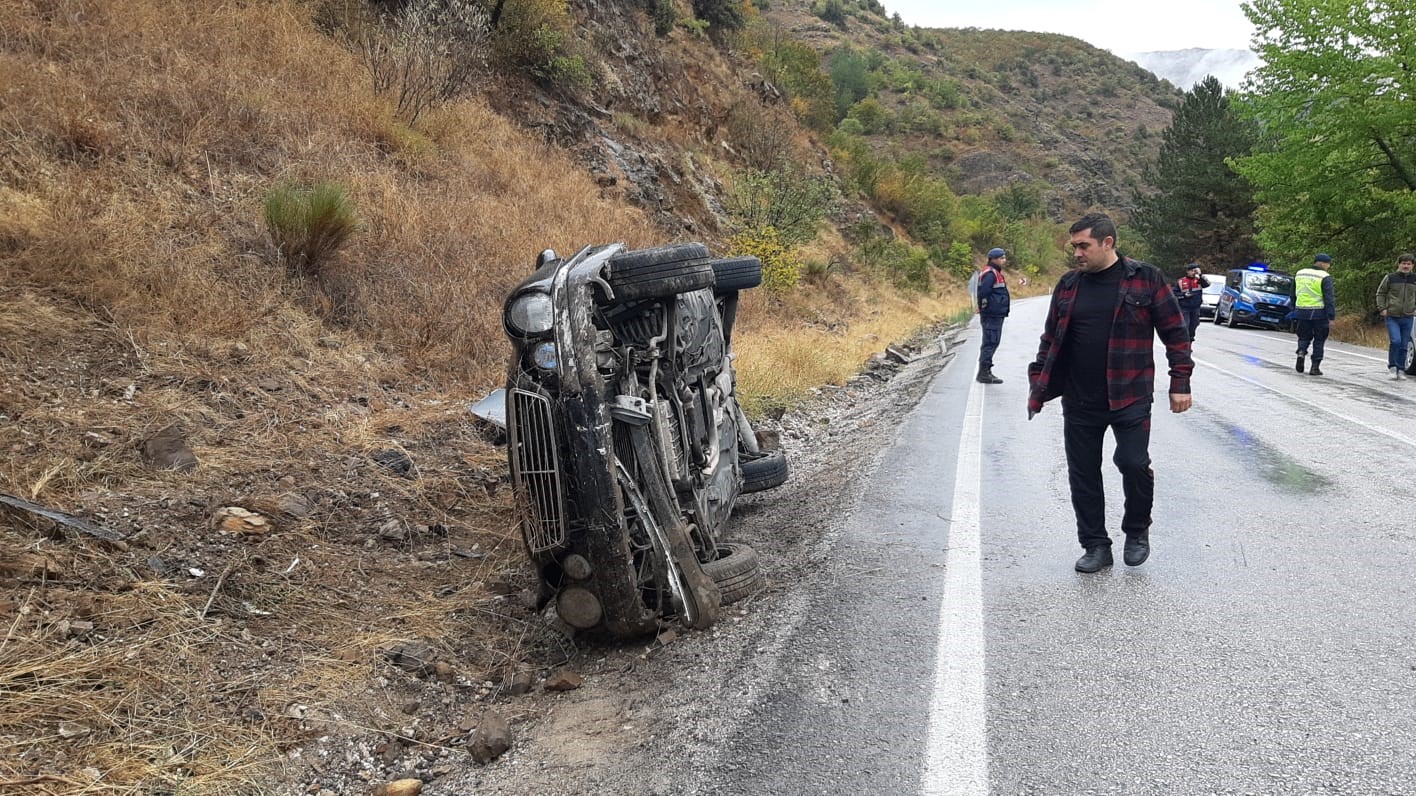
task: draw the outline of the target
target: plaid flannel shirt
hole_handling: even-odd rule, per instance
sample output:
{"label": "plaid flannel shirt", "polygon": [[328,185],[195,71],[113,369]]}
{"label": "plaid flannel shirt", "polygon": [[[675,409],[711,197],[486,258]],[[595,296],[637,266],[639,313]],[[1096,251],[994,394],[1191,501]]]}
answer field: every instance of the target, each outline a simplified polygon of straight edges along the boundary
{"label": "plaid flannel shirt", "polygon": [[[1153,352],[1154,338],[1157,333],[1165,345],[1169,365],[1170,393],[1189,394],[1193,365],[1188,327],[1166,278],[1156,266],[1122,257],[1124,269],[1108,346],[1106,375],[1109,407],[1114,411],[1151,396],[1154,390],[1155,366]],[[1062,351],[1078,289],[1081,271],[1073,270],[1062,277],[1054,290],[1037,357],[1028,367],[1030,390],[1028,405],[1030,415],[1041,410],[1044,403],[1061,395],[1065,378],[1056,378],[1054,369]]]}

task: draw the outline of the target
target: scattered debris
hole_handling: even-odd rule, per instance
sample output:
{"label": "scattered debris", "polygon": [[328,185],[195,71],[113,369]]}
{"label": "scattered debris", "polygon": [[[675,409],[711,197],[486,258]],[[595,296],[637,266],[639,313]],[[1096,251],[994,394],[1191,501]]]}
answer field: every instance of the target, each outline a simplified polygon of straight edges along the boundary
{"label": "scattered debris", "polygon": [[187,443],[183,432],[176,424],[165,428],[152,437],[143,442],[141,448],[144,461],[151,466],[159,468],[187,472],[196,468],[199,460]]}
{"label": "scattered debris", "polygon": [[410,477],[414,466],[411,458],[405,452],[395,449],[386,449],[375,452],[371,457],[377,465],[390,472],[403,477]]}
{"label": "scattered debris", "polygon": [[245,538],[261,537],[274,530],[273,526],[266,517],[258,513],[239,506],[227,506],[219,509],[213,517],[213,524],[222,534],[238,534]]}
{"label": "scattered debris", "polygon": [[547,678],[543,685],[545,691],[567,691],[579,688],[584,681],[581,675],[570,669],[560,669]]}
{"label": "scattered debris", "polygon": [[512,742],[511,730],[507,721],[498,712],[487,710],[483,714],[469,745],[469,751],[475,761],[482,764],[486,764],[499,757],[511,748]]}
{"label": "scattered debris", "polygon": [[120,541],[124,539],[123,535],[61,511],[44,507],[31,501],[8,494],[0,493],[0,506],[8,507],[12,514],[19,512],[32,516],[23,518],[31,522],[33,517],[39,517],[94,537],[110,541]]}

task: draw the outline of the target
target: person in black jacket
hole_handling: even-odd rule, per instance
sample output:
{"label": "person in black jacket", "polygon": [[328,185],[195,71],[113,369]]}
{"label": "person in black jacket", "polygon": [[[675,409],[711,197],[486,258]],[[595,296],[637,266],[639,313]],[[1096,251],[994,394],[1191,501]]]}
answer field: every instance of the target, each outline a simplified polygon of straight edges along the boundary
{"label": "person in black jacket", "polygon": [[987,263],[979,277],[976,297],[983,334],[979,357],[979,367],[976,381],[987,384],[1003,383],[992,373],[993,355],[1001,340],[1001,330],[1010,308],[1010,295],[1003,270],[1007,260],[1006,250],[994,247],[987,254]]}
{"label": "person in black jacket", "polygon": [[1177,281],[1174,290],[1189,331],[1190,341],[1194,341],[1200,318],[1200,311],[1203,300],[1203,291],[1210,283],[1201,272],[1201,266],[1197,263],[1190,263],[1186,269],[1186,274]]}

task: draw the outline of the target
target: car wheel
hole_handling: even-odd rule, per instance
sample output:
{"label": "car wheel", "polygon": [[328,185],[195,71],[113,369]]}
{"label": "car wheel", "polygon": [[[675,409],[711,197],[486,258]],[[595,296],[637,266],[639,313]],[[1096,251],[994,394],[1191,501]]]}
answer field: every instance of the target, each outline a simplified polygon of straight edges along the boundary
{"label": "car wheel", "polygon": [[1226,322],[1227,328],[1237,328],[1238,324],[1235,313],[1234,314],[1233,309],[1231,306],[1231,311],[1227,318]]}
{"label": "car wheel", "polygon": [[721,604],[725,605],[755,594],[765,588],[765,579],[761,571],[759,558],[756,552],[748,545],[733,543],[718,544],[719,559],[702,565],[703,571],[711,577],[721,592]]}
{"label": "car wheel", "polygon": [[755,257],[738,257],[712,260],[712,266],[714,277],[714,288],[716,293],[723,294],[754,288],[762,284],[762,267],[759,259]]}
{"label": "car wheel", "polygon": [[788,477],[788,463],[782,451],[773,451],[754,455],[742,452],[743,493],[752,493],[774,488],[785,483]]}
{"label": "car wheel", "polygon": [[[620,253],[610,259],[606,280],[613,292],[615,301],[668,297],[713,286],[714,274],[706,247],[700,243],[682,243]],[[600,303],[606,303],[602,295]]]}
{"label": "car wheel", "polygon": [[1220,309],[1217,305],[1213,317],[1213,323],[1216,325],[1222,325],[1222,319]]}
{"label": "car wheel", "polygon": [[1416,338],[1408,342],[1404,356],[1405,372],[1410,375],[1416,375]]}

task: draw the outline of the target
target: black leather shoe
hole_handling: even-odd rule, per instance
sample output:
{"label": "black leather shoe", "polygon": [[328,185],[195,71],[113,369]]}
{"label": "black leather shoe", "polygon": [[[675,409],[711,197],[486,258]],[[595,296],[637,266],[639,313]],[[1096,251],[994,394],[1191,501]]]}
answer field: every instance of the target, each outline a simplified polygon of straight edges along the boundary
{"label": "black leather shoe", "polygon": [[1124,546],[1123,561],[1128,566],[1139,566],[1147,560],[1150,550],[1148,536],[1128,536]]}
{"label": "black leather shoe", "polygon": [[1295,368],[1296,372],[1301,373],[1305,372],[1304,361],[1305,357],[1303,355],[1299,355],[1296,357]]}
{"label": "black leather shoe", "polygon": [[1309,375],[1318,376],[1324,375],[1320,368],[1317,360],[1314,360],[1312,367],[1309,371]]}
{"label": "black leather shoe", "polygon": [[992,373],[991,368],[980,368],[976,378],[977,382],[988,384],[1001,384],[1002,380],[998,378]]}
{"label": "black leather shoe", "polygon": [[1099,546],[1088,550],[1085,555],[1078,559],[1075,565],[1076,571],[1086,573],[1094,573],[1106,567],[1112,566],[1114,562],[1110,546]]}

